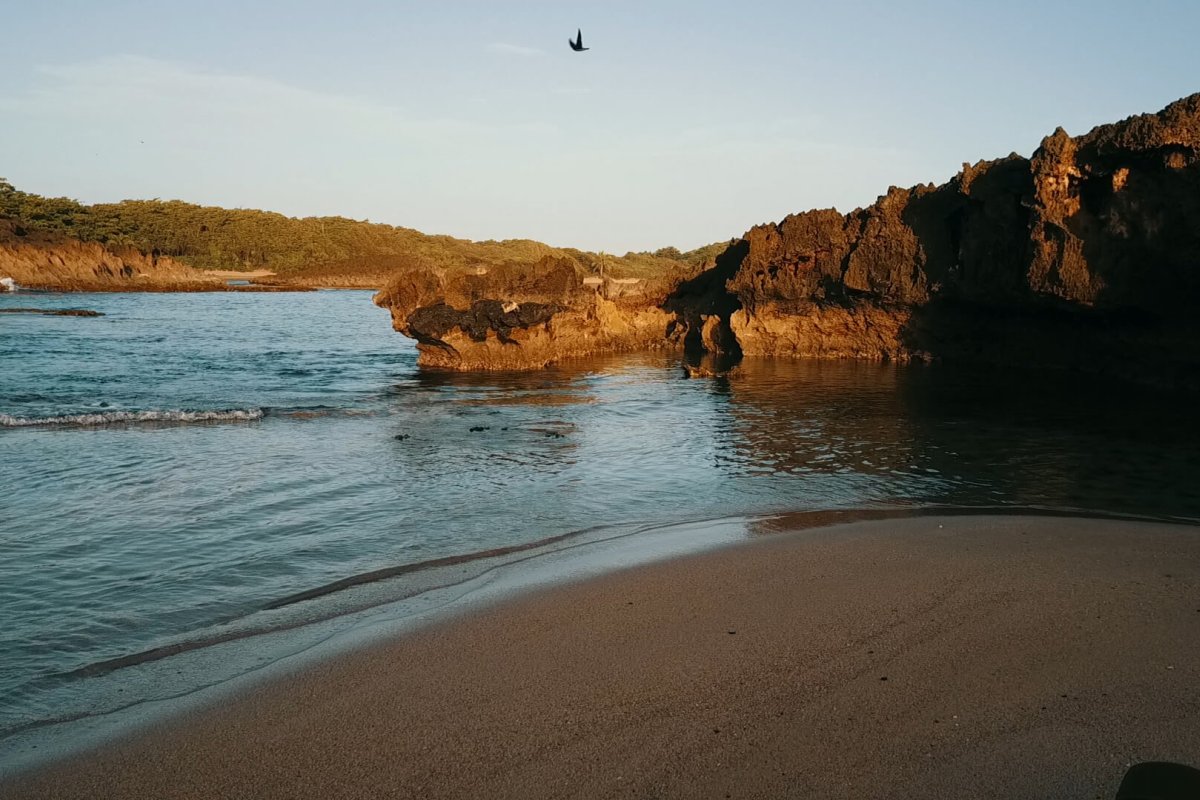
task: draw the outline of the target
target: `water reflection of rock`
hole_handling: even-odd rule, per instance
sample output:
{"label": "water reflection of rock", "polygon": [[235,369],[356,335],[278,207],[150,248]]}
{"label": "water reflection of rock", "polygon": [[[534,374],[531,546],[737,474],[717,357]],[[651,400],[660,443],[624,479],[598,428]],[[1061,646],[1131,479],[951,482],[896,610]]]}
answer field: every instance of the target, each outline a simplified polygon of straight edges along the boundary
{"label": "water reflection of rock", "polygon": [[815,473],[852,472],[880,476],[907,469],[914,459],[913,435],[899,399],[898,377],[901,366],[858,362],[746,359],[728,376],[729,439],[734,451],[731,459],[749,473]]}
{"label": "water reflection of rock", "polygon": [[1010,505],[1200,516],[1200,491],[1192,477],[1200,463],[1200,454],[1186,443],[1200,440],[1200,426],[1184,403],[1170,397],[1074,376],[929,365],[886,365],[840,362],[746,359],[718,388],[729,393],[723,454],[738,474],[843,476],[857,481],[855,502],[968,506]]}
{"label": "water reflection of rock", "polygon": [[1186,398],[1154,390],[1137,389],[1121,382],[1064,373],[958,367],[906,368],[901,386],[904,409],[920,442],[920,466],[950,477],[934,500],[951,504],[1011,504],[1036,507],[1101,510],[1138,514],[1200,516],[1200,495],[1194,477],[1200,456],[1191,444],[1199,439],[1200,427]]}
{"label": "water reflection of rock", "polygon": [[[390,400],[406,419],[405,428],[392,434],[408,435],[399,457],[424,467],[425,459],[434,459],[443,468],[463,472],[489,473],[498,462],[514,468],[503,479],[511,483],[547,479],[582,488],[585,481],[567,476],[584,468],[581,459],[600,464],[620,457],[632,427],[644,424],[637,412],[647,393],[655,394],[665,375],[673,372],[672,359],[664,353],[653,352],[571,359],[541,371],[484,372],[420,369],[392,388]],[[596,492],[596,502],[604,501],[604,493]],[[642,459],[630,454],[636,464]]]}
{"label": "water reflection of rock", "polygon": [[622,514],[611,498],[633,496],[691,498],[679,507],[715,515],[743,509],[843,509],[851,507],[1014,506],[1162,513],[1200,517],[1200,489],[1192,477],[1200,470],[1199,427],[1184,404],[1165,395],[1075,376],[976,367],[750,358],[714,377],[685,378],[678,356],[650,353],[571,361],[542,372],[482,373],[419,371],[389,397],[405,424],[390,434],[412,436],[394,447],[411,474],[438,481],[446,471],[483,474],[517,488],[543,479],[595,513]]}

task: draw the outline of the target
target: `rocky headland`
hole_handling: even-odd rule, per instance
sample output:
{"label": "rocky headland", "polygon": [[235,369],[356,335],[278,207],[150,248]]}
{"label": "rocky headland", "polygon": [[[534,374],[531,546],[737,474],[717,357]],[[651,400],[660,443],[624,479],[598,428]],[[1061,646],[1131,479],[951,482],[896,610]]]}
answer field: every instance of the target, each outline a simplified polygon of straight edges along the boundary
{"label": "rocky headland", "polygon": [[1200,335],[1190,307],[1200,298],[1200,97],[1199,93],[1175,102],[1157,114],[1138,115],[1073,138],[1059,128],[1028,158],[1017,155],[966,166],[946,184],[889,189],[874,205],[845,214],[829,209],[795,214],[778,223],[757,226],[730,245],[709,268],[672,276],[622,292],[612,278],[591,274],[569,259],[545,261],[523,271],[484,268],[452,270],[416,267],[397,274],[375,301],[391,310],[395,329],[418,340],[422,364],[461,369],[533,369],[570,356],[652,347],[684,346],[691,354],[752,355],[911,361],[943,358],[1098,370],[1164,382],[1193,384],[1200,357]]}
{"label": "rocky headland", "polygon": [[946,184],[891,189],[872,206],[843,216],[828,210],[792,215],[776,225],[757,226],[745,235],[746,255],[725,284],[738,306],[722,321],[745,354],[910,360],[947,357],[1051,366],[1076,366],[1150,372],[1181,378],[1200,353],[1190,307],[1200,292],[1200,97],[1194,94],[1155,114],[1137,116],[1073,138],[1060,128],[1045,139],[1029,160],[1017,155],[967,166]]}
{"label": "rocky headland", "polygon": [[249,285],[231,285],[222,277],[216,277],[167,257],[128,245],[115,245],[81,240],[56,233],[29,228],[11,220],[0,219],[0,276],[9,291],[24,289],[57,291],[107,292],[152,291],[217,291],[274,290],[279,287]]}

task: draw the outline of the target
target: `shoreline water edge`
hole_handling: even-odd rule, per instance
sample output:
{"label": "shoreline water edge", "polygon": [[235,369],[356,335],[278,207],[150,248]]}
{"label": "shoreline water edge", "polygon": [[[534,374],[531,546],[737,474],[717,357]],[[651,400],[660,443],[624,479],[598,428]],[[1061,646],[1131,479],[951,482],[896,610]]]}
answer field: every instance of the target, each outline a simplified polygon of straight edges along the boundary
{"label": "shoreline water edge", "polygon": [[[1193,525],[1007,511],[964,516],[958,509],[863,509],[696,522],[571,544],[492,564],[456,584],[443,573],[422,594],[344,616],[285,645],[242,640],[242,656],[257,650],[261,660],[248,671],[167,700],[141,704],[77,726],[71,736],[32,731],[4,759],[6,797],[204,796],[196,792],[252,788],[262,796],[356,796],[370,771],[330,775],[331,764],[375,763],[389,751],[421,762],[390,761],[395,796],[462,796],[469,785],[497,796],[632,796],[651,787],[662,796],[689,796],[701,774],[740,774],[755,795],[805,786],[827,796],[852,796],[844,770],[876,751],[880,784],[863,775],[856,796],[892,796],[918,779],[959,790],[984,761],[1018,754],[1035,760],[974,795],[997,796],[1040,780],[1047,786],[1090,792],[1127,758],[1182,757],[1200,742],[1195,667],[1186,657],[1200,579],[1200,529]],[[330,751],[333,761],[311,760],[342,725],[330,715],[331,699],[405,709],[351,748]],[[561,742],[563,720],[534,720],[531,727],[490,731],[496,707],[524,697],[532,683],[562,702],[578,731]],[[456,668],[465,659],[493,665],[510,696],[486,701],[474,696],[487,687],[451,683],[435,697],[407,685]],[[852,691],[875,690],[868,680],[902,695],[879,698],[877,736],[833,705],[852,703]],[[702,758],[715,755],[696,730],[727,727],[740,702],[743,712],[767,702],[780,718],[743,719],[726,732],[723,770]],[[456,777],[416,750],[461,760],[464,747],[491,749],[476,778]],[[508,645],[463,639],[488,625],[496,638],[532,638],[538,647],[520,665],[505,663]],[[1081,759],[1059,765],[1061,774],[1029,775],[1047,766],[1031,745],[1049,735]],[[805,753],[821,749],[831,760],[786,777],[795,759],[777,750],[781,735]],[[910,741],[886,742],[893,716],[931,716]],[[955,761],[905,763],[901,751],[954,746]],[[743,663],[695,636],[706,629],[712,637],[755,647]],[[622,694],[595,706],[580,683],[589,677]],[[379,669],[381,659],[404,663],[406,648],[417,648],[423,679],[398,667]],[[817,714],[824,729],[788,730],[775,719]],[[559,743],[537,766],[526,750],[547,735]],[[608,756],[579,769],[578,737]],[[665,749],[654,764],[631,750],[637,742]],[[579,662],[594,657],[618,674],[598,677]],[[848,748],[835,757],[818,740],[826,735]],[[569,612],[588,618],[560,640]],[[766,755],[780,763],[753,776],[746,773]],[[263,773],[252,777],[239,765],[256,757]],[[267,754],[247,742],[280,738]],[[790,677],[765,677],[763,658]],[[613,728],[614,716],[630,715],[630,726]],[[1124,650],[1105,650],[1107,639],[1121,640]],[[1153,750],[1153,742],[1171,742],[1170,753]],[[310,742],[313,723],[329,728]]]}
{"label": "shoreline water edge", "polygon": [[[377,325],[384,312],[352,294],[318,296],[91,296],[97,320],[8,314],[5,325],[22,334],[21,347],[0,347],[0,374],[22,377],[0,394],[0,456],[11,514],[0,520],[0,604],[13,615],[0,640],[5,666],[0,694],[0,781],[36,796],[186,796],[186,788],[157,786],[129,763],[89,791],[71,775],[159,731],[173,737],[190,720],[247,707],[292,681],[334,671],[379,648],[404,647],[487,617],[510,627],[505,615],[552,593],[569,609],[597,586],[655,569],[667,603],[676,573],[718,548],[725,572],[674,597],[677,631],[662,620],[663,665],[687,656],[695,626],[735,612],[719,603],[758,579],[740,571],[756,538],[803,539],[819,553],[853,526],[877,526],[875,545],[830,563],[789,555],[791,580],[802,586],[835,572],[836,608],[817,596],[788,607],[790,583],[778,584],[779,612],[824,640],[869,618],[890,625],[870,602],[878,566],[945,525],[966,538],[943,542],[957,562],[894,594],[896,599],[971,580],[990,581],[960,544],[1020,524],[1074,542],[1096,531],[1129,559],[1156,558],[1163,588],[1111,561],[1086,591],[1133,592],[1146,609],[1182,600],[1196,573],[1190,553],[1200,517],[1190,436],[1195,414],[1184,396],[1054,373],[748,358],[731,374],[689,380],[674,354],[635,354],[565,363],[540,373],[470,374],[417,369],[415,347]],[[701,681],[667,703],[657,658],[648,662],[649,685],[619,661],[641,623],[594,619],[597,629],[571,629],[528,643],[534,650],[574,658],[590,653],[628,680],[626,713],[675,719],[717,688]],[[418,729],[440,742],[440,758],[477,760],[454,747],[486,748],[473,706],[458,706],[458,718],[399,731],[380,720],[382,744],[349,748],[348,764],[390,747],[409,748]],[[626,785],[546,783],[560,795],[685,794],[693,753],[677,762],[641,766],[644,780]],[[1019,603],[1079,577],[1047,539],[1043,549],[1054,578],[1018,550],[1004,551],[1031,570],[985,592]],[[470,792],[421,756],[428,774],[392,774],[412,794],[459,796]],[[475,782],[505,796],[537,796],[506,760],[489,758]],[[514,683],[492,688],[512,703],[527,674],[480,641],[471,655]],[[571,748],[531,720],[528,732],[492,719],[492,735],[526,747]],[[287,738],[295,725],[316,725],[322,715],[301,702],[256,735]],[[609,731],[589,744],[609,765],[641,763]],[[539,662],[525,664],[551,690],[593,691]],[[802,646],[777,629],[773,647],[808,665]],[[404,693],[406,677],[383,672],[373,691]],[[196,739],[186,746],[219,761],[241,757]],[[1187,639],[1186,627],[1124,631],[1130,642],[1158,632]],[[744,679],[770,696],[787,688],[756,678],[750,662]],[[584,720],[609,707],[562,701]],[[1188,742],[1189,700],[1177,697],[1182,736]],[[292,787],[266,780],[263,793],[304,796]],[[641,744],[674,753],[670,735]],[[280,757],[314,761],[290,743]],[[320,330],[310,324],[319,313],[339,320]],[[430,703],[447,710],[461,701],[447,695]],[[1003,605],[963,613],[1008,614]],[[1137,542],[1169,542],[1144,554]],[[1064,615],[1080,610],[1061,597]]]}

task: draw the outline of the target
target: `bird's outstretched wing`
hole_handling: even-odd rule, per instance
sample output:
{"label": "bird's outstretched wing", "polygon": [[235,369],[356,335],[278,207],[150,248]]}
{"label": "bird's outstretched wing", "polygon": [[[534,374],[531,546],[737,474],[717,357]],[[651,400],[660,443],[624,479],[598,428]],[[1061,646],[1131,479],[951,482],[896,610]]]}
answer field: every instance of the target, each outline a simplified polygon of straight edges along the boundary
{"label": "bird's outstretched wing", "polygon": [[577,46],[582,49],[583,45],[582,34],[581,29],[577,29]]}

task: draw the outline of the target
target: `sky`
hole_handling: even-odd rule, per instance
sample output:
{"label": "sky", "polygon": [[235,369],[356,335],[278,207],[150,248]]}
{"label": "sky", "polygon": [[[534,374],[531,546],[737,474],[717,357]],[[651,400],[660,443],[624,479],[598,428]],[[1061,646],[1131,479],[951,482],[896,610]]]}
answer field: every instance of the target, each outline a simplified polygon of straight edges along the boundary
{"label": "sky", "polygon": [[[433,0],[404,2],[58,0],[10,5],[0,16],[0,174],[25,191],[95,202],[153,198],[278,211],[293,216],[340,215],[473,239],[524,238],[615,253],[671,246],[687,249],[741,235],[751,226],[811,208],[866,206],[890,186],[945,181],[967,162],[1031,151],[1060,124],[1075,135],[1103,123],[1159,108],[1200,88],[1200,2],[1137,2],[883,2],[578,0]],[[579,27],[591,51],[574,54],[566,43]]]}

